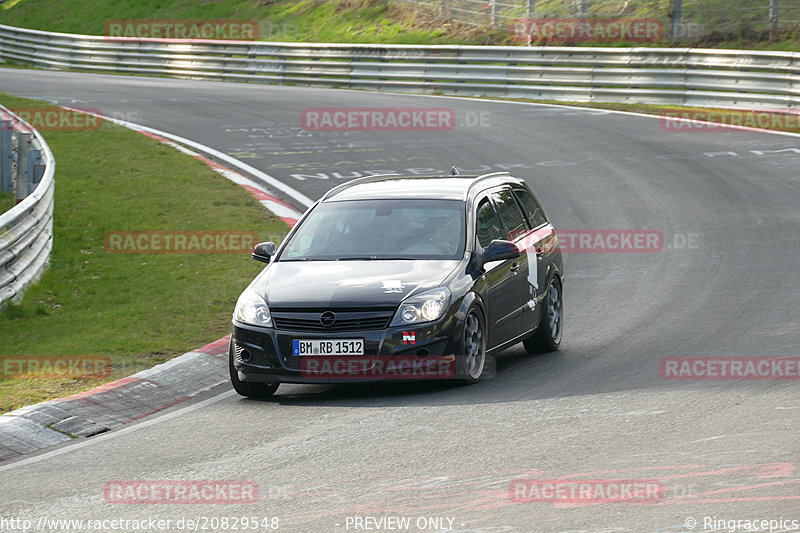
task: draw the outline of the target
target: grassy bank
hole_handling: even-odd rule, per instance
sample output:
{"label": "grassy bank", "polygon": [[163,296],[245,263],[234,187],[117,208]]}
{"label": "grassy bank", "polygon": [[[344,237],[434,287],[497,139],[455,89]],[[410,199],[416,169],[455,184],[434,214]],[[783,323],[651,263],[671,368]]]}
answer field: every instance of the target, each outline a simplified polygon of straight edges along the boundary
{"label": "grassy bank", "polygon": [[[10,305],[0,311],[0,356],[53,356],[98,355],[111,357],[114,371],[107,381],[128,375],[219,338],[230,331],[230,315],[238,294],[261,268],[245,254],[111,254],[103,248],[107,232],[163,230],[255,231],[260,239],[281,241],[287,226],[264,210],[249,194],[194,159],[135,132],[105,122],[98,131],[43,131],[57,161],[53,254],[50,267],[39,283],[28,289],[20,305]],[[103,381],[14,379],[0,379],[0,412],[42,400],[84,390]],[[45,104],[0,95],[0,102],[13,110]]]}
{"label": "grassy bank", "polygon": [[[468,9],[481,11],[471,19],[480,22],[483,26],[453,23],[441,13],[441,4],[433,1],[428,6],[389,0],[219,0],[200,2],[192,0],[8,0],[0,5],[0,23],[44,30],[103,35],[107,21],[130,19],[198,19],[253,20],[259,23],[259,40],[315,42],[435,44],[510,44],[508,28],[489,28],[490,1],[483,6],[451,0],[444,5],[451,9]],[[782,50],[800,50],[800,25],[794,22],[800,15],[800,7],[781,4],[779,9],[781,25],[778,35],[769,36],[769,0],[703,0],[684,4],[684,26],[692,42],[672,43],[668,34],[661,43],[611,43],[602,46],[687,46]],[[663,22],[668,31],[672,15],[672,0],[640,0],[621,2],[617,0],[595,0],[588,3],[586,16],[600,18],[656,19]],[[578,3],[567,0],[535,0],[535,18],[576,18]],[[501,3],[499,9],[505,24],[514,18],[528,16],[524,3]]]}
{"label": "grassy bank", "polygon": [[572,106],[632,112],[662,117],[663,126],[671,131],[690,130],[703,130],[703,126],[699,124],[694,125],[676,121],[674,118],[690,120],[696,122],[710,122],[725,125],[739,126],[795,133],[800,133],[800,115],[789,112],[785,113],[764,111],[756,111],[698,107],[667,106],[648,104],[604,103],[597,102],[585,103],[546,101],[537,101],[522,99],[503,99],[509,100]]}
{"label": "grassy bank", "polygon": [[107,21],[130,19],[202,19],[253,20],[259,23],[259,40],[370,43],[442,44],[453,43],[486,43],[502,41],[507,35],[506,31],[497,30],[488,32],[483,29],[461,24],[451,24],[427,10],[419,10],[408,4],[378,0],[298,0],[276,1],[248,0],[217,0],[213,2],[199,2],[191,0],[10,0],[0,6],[0,23],[41,30],[102,35]]}
{"label": "grassy bank", "polygon": [[4,193],[0,192],[0,214],[10,209],[14,204],[14,197],[13,193]]}
{"label": "grassy bank", "polygon": [[[800,114],[793,112],[777,112],[698,107],[687,107],[636,103],[568,102],[549,100],[534,100],[522,98],[464,97],[485,100],[510,101],[618,111],[651,115],[660,118],[662,127],[670,132],[691,131],[712,131],[721,127],[730,126],[762,129],[800,134]],[[705,121],[712,124],[704,125]]]}

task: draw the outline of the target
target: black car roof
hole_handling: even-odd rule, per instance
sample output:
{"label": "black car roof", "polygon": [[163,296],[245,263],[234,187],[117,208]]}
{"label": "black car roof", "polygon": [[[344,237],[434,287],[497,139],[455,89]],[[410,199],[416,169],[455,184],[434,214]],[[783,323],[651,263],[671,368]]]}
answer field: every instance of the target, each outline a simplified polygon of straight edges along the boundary
{"label": "black car roof", "polygon": [[475,175],[414,175],[410,176],[392,175],[369,176],[349,181],[334,188],[324,195],[321,201],[336,201],[393,198],[413,198],[452,199],[465,200],[471,190],[477,188],[481,190],[507,183],[523,183],[520,179],[513,177],[509,172],[496,172],[487,174]]}

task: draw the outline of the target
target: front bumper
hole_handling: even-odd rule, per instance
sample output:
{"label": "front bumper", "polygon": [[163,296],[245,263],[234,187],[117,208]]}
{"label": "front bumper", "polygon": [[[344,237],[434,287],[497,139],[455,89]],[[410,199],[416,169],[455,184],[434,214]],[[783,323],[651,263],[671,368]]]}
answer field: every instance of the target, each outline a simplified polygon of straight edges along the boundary
{"label": "front bumper", "polygon": [[[388,381],[411,381],[452,378],[455,374],[455,359],[458,324],[455,317],[449,316],[436,322],[374,330],[332,332],[304,331],[267,328],[233,322],[232,337],[233,364],[240,380],[249,382],[310,384]],[[292,353],[293,340],[331,340],[364,338],[364,356],[297,356]]]}

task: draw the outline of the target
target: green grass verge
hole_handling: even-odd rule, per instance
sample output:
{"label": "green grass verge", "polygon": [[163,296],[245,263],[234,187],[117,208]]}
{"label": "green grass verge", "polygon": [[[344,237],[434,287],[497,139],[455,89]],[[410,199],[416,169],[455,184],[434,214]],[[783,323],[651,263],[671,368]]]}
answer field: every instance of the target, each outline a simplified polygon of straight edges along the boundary
{"label": "green grass verge", "polygon": [[[263,209],[248,193],[198,161],[156,141],[107,122],[99,130],[77,132],[49,131],[43,133],[57,160],[53,254],[50,267],[39,282],[28,289],[21,303],[0,309],[0,356],[51,356],[96,355],[111,357],[114,371],[106,380],[70,380],[0,379],[0,413],[34,402],[85,390],[100,383],[128,375],[215,340],[230,332],[230,316],[238,294],[262,267],[246,254],[212,254],[154,255],[110,254],[103,249],[106,232],[160,230],[202,230],[255,231],[260,239],[280,241],[287,229],[284,223]],[[0,94],[0,103],[12,109],[46,104]]]}
{"label": "green grass verge", "polygon": [[[678,117],[700,122],[708,122],[773,130],[785,132],[800,133],[800,115],[789,113],[774,113],[766,111],[754,111],[699,107],[670,106],[649,104],[608,103],[594,102],[589,103],[577,102],[565,102],[542,100],[496,98],[485,97],[479,99],[494,100],[515,101],[589,108],[633,112],[658,116],[665,115],[665,121],[670,117]],[[693,128],[687,125],[686,130],[700,131],[703,127]]]}
{"label": "green grass verge", "polygon": [[4,193],[0,192],[0,213],[4,213],[13,207],[14,203],[14,197],[13,193]]}
{"label": "green grass verge", "polygon": [[[511,44],[508,29],[452,23],[440,15],[439,2],[432,2],[432,8],[393,0],[211,0],[201,2],[192,0],[7,0],[0,4],[0,23],[42,30],[102,35],[107,21],[126,19],[208,19],[253,20],[259,22],[259,40],[309,42],[436,44]],[[707,28],[701,36],[694,37],[692,42],[671,43],[668,35],[661,43],[644,43],[645,46],[687,46],[800,51],[800,25],[791,21],[797,19],[800,8],[780,6],[781,33],[771,40],[768,32],[769,0],[761,0],[757,6],[750,0],[704,0],[692,4],[684,2],[684,28]],[[588,3],[587,16],[592,17],[654,18],[670,24],[673,0],[637,0],[633,3],[614,0],[594,0]],[[536,16],[543,18],[576,18],[577,3],[564,0],[536,0]],[[527,17],[526,3],[500,3],[500,14],[508,20]],[[581,43],[587,46],[641,46],[641,43]],[[450,1],[447,5],[453,8],[465,5]],[[488,9],[484,18],[488,23]]]}
{"label": "green grass verge", "polygon": [[192,19],[255,20],[259,25],[259,40],[302,42],[394,43],[416,44],[485,43],[503,40],[509,32],[502,30],[491,31],[462,24],[451,24],[428,10],[420,10],[409,4],[379,0],[220,0],[201,2],[189,0],[9,0],[4,4],[0,4],[0,23],[22,27],[52,31],[103,35],[107,21],[133,19]]}

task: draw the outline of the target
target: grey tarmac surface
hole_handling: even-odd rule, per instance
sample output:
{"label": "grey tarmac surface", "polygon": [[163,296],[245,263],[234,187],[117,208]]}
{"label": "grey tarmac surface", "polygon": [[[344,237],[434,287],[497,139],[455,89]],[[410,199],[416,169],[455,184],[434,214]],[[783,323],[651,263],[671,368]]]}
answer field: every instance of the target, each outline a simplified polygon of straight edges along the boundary
{"label": "grey tarmac surface", "polygon": [[[496,376],[469,388],[433,383],[380,386],[282,386],[271,401],[244,401],[221,386],[189,404],[97,437],[63,444],[51,451],[0,466],[0,517],[67,519],[126,519],[239,516],[278,517],[281,531],[355,531],[355,518],[409,517],[412,531],[619,531],[712,531],[710,520],[797,520],[773,531],[800,530],[799,398],[797,381],[678,381],[662,379],[658,365],[663,357],[724,356],[800,356],[799,186],[800,138],[746,131],[665,131],[658,120],[582,109],[345,91],[0,69],[0,91],[77,107],[96,107],[103,113],[180,135],[233,155],[315,199],[342,180],[372,171],[424,172],[457,166],[466,170],[510,170],[527,179],[558,229],[649,229],[664,233],[664,249],[656,253],[573,253],[566,255],[566,337],[559,353],[527,357],[519,344],[498,356]],[[305,107],[446,107],[455,110],[456,128],[439,132],[303,132],[300,115]],[[258,503],[242,505],[114,504],[105,502],[102,487],[113,480],[185,480],[251,480],[261,487]],[[635,502],[514,502],[509,491],[512,479],[655,480],[664,488],[661,499]]]}

